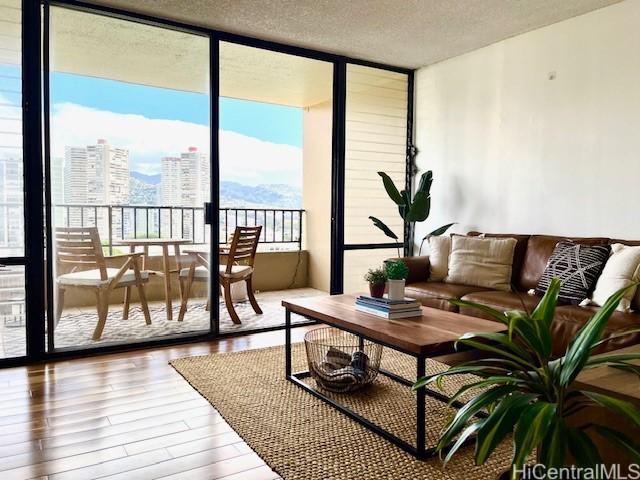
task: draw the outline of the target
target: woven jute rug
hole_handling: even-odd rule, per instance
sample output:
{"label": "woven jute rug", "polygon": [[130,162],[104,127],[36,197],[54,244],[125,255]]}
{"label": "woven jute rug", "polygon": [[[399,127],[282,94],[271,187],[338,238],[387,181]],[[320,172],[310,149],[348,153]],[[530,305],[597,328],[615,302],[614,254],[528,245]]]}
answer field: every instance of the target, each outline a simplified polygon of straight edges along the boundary
{"label": "woven jute rug", "polygon": [[[511,446],[508,441],[500,445],[487,464],[477,468],[473,463],[473,446],[464,447],[444,469],[438,457],[421,462],[285,379],[284,374],[284,346],[179,359],[171,361],[174,368],[215,407],[231,426],[264,460],[269,466],[286,480],[333,480],[486,479],[494,479],[510,462]],[[331,395],[354,410],[406,440],[415,442],[415,394],[407,387],[379,374],[374,384],[356,393]],[[444,404],[428,397],[426,418],[427,444],[434,445],[448,417],[454,412]],[[415,359],[385,348],[381,367],[410,379],[415,379]],[[451,395],[461,385],[475,379],[469,376],[450,377],[444,384],[445,393]],[[294,344],[294,371],[307,369],[303,344]],[[446,365],[429,360],[426,368],[429,373],[447,369]]]}

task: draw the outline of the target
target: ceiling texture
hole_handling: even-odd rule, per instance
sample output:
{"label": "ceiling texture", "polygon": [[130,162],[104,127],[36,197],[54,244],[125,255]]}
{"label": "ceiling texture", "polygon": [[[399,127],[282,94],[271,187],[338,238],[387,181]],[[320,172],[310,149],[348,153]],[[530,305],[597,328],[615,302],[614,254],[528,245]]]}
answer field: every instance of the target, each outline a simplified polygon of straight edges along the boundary
{"label": "ceiling texture", "polygon": [[92,0],[94,3],[250,36],[401,67],[416,68],[447,59],[513,36],[619,2],[621,0]]}

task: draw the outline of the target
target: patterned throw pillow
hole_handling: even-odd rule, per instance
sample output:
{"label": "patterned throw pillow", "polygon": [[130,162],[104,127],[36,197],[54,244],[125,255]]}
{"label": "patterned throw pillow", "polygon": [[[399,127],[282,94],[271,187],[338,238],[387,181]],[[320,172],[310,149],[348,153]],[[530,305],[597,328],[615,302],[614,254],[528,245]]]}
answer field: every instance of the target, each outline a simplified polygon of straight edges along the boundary
{"label": "patterned throw pillow", "polygon": [[548,262],[544,272],[535,290],[537,295],[544,295],[554,277],[559,278],[562,283],[559,295],[559,302],[578,304],[588,297],[595,285],[606,263],[610,253],[610,246],[606,245],[598,246],[583,245],[567,241],[562,241],[557,244]]}

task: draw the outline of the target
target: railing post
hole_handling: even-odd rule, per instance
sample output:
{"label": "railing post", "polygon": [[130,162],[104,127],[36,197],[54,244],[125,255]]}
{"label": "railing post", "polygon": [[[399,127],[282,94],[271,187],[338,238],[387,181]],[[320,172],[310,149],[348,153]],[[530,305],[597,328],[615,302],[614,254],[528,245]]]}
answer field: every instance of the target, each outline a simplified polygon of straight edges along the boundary
{"label": "railing post", "polygon": [[107,207],[108,211],[108,231],[109,251],[109,255],[113,255],[113,243],[112,245],[113,237],[113,229],[112,220],[113,222],[112,206],[110,205]]}
{"label": "railing post", "polygon": [[298,213],[299,220],[298,225],[298,250],[302,250],[302,223],[303,211],[299,210]]}

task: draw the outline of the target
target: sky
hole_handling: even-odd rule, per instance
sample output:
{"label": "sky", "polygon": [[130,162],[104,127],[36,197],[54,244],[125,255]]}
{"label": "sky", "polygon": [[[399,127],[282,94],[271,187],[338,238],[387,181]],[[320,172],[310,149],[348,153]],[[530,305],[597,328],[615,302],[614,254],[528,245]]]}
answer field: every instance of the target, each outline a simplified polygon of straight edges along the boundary
{"label": "sky", "polygon": [[[209,134],[209,97],[202,94],[184,92],[62,73],[53,73],[51,80],[51,101],[52,155],[63,157],[65,145],[80,145],[93,144],[99,138],[106,138],[111,145],[130,149],[130,169],[147,174],[160,174],[160,158],[164,156],[177,156],[191,145],[208,152]],[[302,109],[228,98],[220,98],[220,171],[222,179],[250,185],[269,183],[283,183],[300,186],[302,173]]]}

